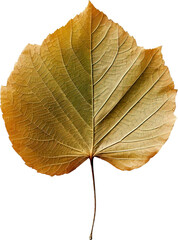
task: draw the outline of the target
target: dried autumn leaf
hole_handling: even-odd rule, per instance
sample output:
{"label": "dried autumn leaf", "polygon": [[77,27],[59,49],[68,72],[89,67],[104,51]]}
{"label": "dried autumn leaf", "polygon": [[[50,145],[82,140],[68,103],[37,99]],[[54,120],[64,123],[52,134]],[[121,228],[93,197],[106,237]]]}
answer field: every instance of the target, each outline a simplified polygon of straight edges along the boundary
{"label": "dried autumn leaf", "polygon": [[59,29],[45,39],[41,46],[35,45],[29,45],[25,48],[8,80],[7,86],[1,89],[3,115],[10,138],[14,148],[21,156],[28,166],[35,168],[39,172],[54,175],[59,175],[72,171],[87,159],[95,156],[105,160],[122,170],[130,170],[141,166],[157,153],[168,137],[173,126],[175,119],[173,112],[175,108],[175,98],[176,92],[168,70],[163,61],[160,48],[146,50],[136,45],[136,41],[117,24],[108,19],[105,15],[89,3],[85,11],[68,22],[66,26]]}
{"label": "dried autumn leaf", "polygon": [[39,172],[51,175],[59,175],[70,172],[76,168],[88,158],[98,157],[105,160],[121,170],[130,170],[140,167],[158,152],[168,138],[175,121],[174,113],[176,91],[168,69],[164,64],[160,48],[146,50],[137,46],[135,39],[125,32],[122,27],[107,18],[107,16],[98,10],[89,2],[86,10],[68,22],[67,25],[57,30],[46,38],[41,45],[29,45],[25,48],[8,80],[7,86],[1,88],[1,99],[3,116],[9,136],[14,148],[23,159],[27,165],[35,169]]}

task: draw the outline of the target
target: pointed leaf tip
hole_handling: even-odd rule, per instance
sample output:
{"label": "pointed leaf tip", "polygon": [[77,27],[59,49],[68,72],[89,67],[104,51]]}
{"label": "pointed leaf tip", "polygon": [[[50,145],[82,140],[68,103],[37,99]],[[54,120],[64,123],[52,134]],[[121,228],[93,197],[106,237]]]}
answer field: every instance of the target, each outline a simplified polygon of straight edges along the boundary
{"label": "pointed leaf tip", "polygon": [[92,5],[91,1],[89,1],[87,7],[90,8],[95,8],[93,4]]}

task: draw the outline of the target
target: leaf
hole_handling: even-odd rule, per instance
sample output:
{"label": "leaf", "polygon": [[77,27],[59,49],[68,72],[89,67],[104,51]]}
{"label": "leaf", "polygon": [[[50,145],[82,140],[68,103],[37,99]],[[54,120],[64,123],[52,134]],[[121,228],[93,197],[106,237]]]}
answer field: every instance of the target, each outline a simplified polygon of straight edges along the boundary
{"label": "leaf", "polygon": [[125,32],[122,27],[107,18],[107,16],[98,10],[89,2],[86,10],[68,22],[67,25],[57,30],[46,38],[41,45],[28,45],[21,54],[8,80],[6,87],[2,87],[1,92],[2,111],[8,133],[14,148],[23,159],[27,165],[35,169],[39,172],[51,175],[59,175],[70,172],[76,168],[88,158],[98,157],[105,160],[121,170],[131,170],[141,166],[157,153],[168,138],[175,121],[174,113],[176,91],[168,69],[164,64],[160,48],[146,50],[137,46],[135,39]]}
{"label": "leaf", "polygon": [[94,226],[96,210],[96,197],[93,158],[97,157],[105,160],[121,170],[130,170],[140,167],[156,154],[168,138],[175,121],[174,111],[176,91],[168,69],[162,60],[161,47],[147,50],[137,45],[135,39],[125,32],[122,27],[107,18],[107,16],[98,10],[89,2],[86,10],[68,22],[67,25],[57,30],[46,38],[41,45],[28,45],[21,54],[7,82],[7,86],[1,88],[1,106],[7,130],[14,149],[22,157],[26,164],[39,172],[53,176],[71,172],[90,157],[93,181],[95,205],[93,222],[90,236],[91,240]]}

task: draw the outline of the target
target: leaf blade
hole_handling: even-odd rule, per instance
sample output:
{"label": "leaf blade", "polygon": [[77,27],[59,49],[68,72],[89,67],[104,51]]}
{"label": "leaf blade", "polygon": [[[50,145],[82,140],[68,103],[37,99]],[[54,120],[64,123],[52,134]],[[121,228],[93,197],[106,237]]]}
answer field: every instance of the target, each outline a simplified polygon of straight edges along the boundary
{"label": "leaf blade", "polygon": [[121,170],[131,170],[141,166],[157,153],[168,138],[175,121],[174,113],[176,91],[168,69],[165,65],[162,56],[160,47],[146,50],[141,47],[137,46],[135,39],[128,34],[121,26],[108,19],[106,15],[98,10],[89,2],[88,6],[82,13],[71,20],[64,26],[48,36],[43,42],[41,46],[35,45],[28,45],[22,53],[8,80],[7,87],[1,87],[1,98],[3,115],[10,138],[14,148],[24,160],[28,166],[32,167],[39,172],[51,175],[59,175],[71,172],[88,158],[98,157],[110,163]]}

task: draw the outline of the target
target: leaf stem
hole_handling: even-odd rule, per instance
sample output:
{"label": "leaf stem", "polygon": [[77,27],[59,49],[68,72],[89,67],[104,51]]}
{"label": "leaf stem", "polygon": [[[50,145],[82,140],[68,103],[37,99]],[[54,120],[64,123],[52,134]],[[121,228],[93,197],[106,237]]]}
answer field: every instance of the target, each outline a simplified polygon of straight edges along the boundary
{"label": "leaf stem", "polygon": [[93,161],[93,157],[91,157],[90,160],[92,175],[93,183],[94,197],[94,213],[92,226],[90,235],[89,239],[92,240],[92,237],[95,220],[96,214],[96,192],[95,181],[94,170]]}

